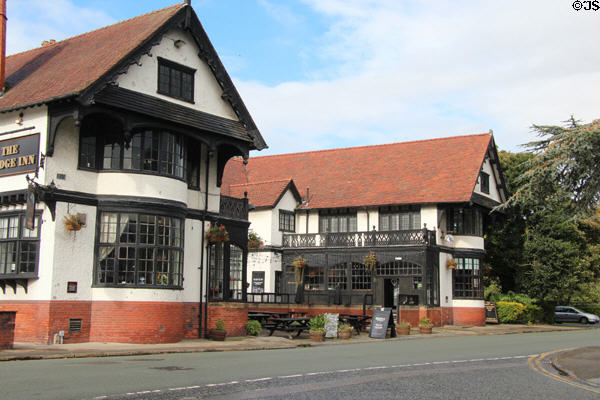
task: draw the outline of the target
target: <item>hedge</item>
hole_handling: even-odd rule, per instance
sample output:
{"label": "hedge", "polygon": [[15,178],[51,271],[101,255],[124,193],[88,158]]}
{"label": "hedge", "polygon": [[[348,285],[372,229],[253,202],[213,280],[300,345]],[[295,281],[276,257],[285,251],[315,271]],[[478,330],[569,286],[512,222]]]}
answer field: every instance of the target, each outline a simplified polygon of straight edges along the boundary
{"label": "hedge", "polygon": [[526,305],[518,302],[510,301],[498,301],[496,305],[498,317],[500,323],[533,323],[543,321],[544,314],[542,307],[532,304]]}

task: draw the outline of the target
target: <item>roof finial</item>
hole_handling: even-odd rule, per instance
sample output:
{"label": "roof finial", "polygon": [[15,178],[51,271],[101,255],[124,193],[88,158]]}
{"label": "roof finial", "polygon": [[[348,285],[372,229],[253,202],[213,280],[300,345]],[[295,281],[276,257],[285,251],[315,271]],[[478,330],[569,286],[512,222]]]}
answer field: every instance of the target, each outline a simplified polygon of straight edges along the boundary
{"label": "roof finial", "polygon": [[189,6],[191,6],[191,0],[184,0],[184,3]]}
{"label": "roof finial", "polygon": [[490,134],[493,135],[493,129],[490,128],[489,131]]}

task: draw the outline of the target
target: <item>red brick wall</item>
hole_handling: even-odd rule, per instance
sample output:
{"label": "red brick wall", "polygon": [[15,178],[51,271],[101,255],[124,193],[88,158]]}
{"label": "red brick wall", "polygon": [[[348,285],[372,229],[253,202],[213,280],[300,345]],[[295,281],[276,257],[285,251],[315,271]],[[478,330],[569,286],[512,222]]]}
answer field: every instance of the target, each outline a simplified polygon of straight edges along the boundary
{"label": "red brick wall", "polygon": [[15,327],[14,342],[25,342],[42,343],[47,344],[51,339],[49,336],[49,316],[50,302],[46,301],[2,301],[0,304],[0,311],[17,311],[17,315],[15,321]]}
{"label": "red brick wall", "polygon": [[183,329],[184,333],[184,338],[189,339],[198,339],[199,321],[199,310],[202,306],[202,311],[204,310],[203,306],[198,303],[183,303],[183,321],[184,325]]}
{"label": "red brick wall", "polygon": [[452,311],[454,319],[454,324],[458,325],[462,325],[485,326],[485,308],[483,307],[480,308],[476,307],[454,307]]}
{"label": "red brick wall", "polygon": [[453,325],[454,323],[453,312],[453,308],[451,307],[443,307],[441,308],[442,318],[442,324],[445,325]]}
{"label": "red brick wall", "polygon": [[[63,343],[76,343],[89,342],[91,322],[91,315],[92,303],[88,301],[53,301],[49,303],[49,324],[48,328],[49,342],[53,342],[54,338],[54,334],[56,334],[60,331],[64,331]],[[82,327],[81,332],[69,332],[69,319],[82,319]]]}
{"label": "red brick wall", "polygon": [[225,328],[227,332],[227,336],[246,336],[246,326],[248,319],[248,304],[244,303],[224,302],[212,302],[208,304],[208,318],[207,329],[214,329],[218,319],[222,319],[225,323]]}
{"label": "red brick wall", "polygon": [[14,330],[15,326],[16,312],[0,312],[0,349],[9,349],[13,347],[14,339]]}

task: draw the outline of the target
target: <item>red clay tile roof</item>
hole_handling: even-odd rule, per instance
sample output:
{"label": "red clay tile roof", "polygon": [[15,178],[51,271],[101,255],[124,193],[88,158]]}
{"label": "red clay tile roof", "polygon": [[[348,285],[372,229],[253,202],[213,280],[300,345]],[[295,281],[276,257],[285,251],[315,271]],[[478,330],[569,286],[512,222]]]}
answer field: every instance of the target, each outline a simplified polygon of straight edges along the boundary
{"label": "red clay tile roof", "polygon": [[492,137],[492,134],[481,134],[390,144],[249,158],[245,172],[242,160],[238,158],[231,159],[226,166],[222,187],[239,184],[287,179],[291,176],[303,197],[310,188],[310,197],[308,207],[312,209],[388,205],[469,202]]}
{"label": "red clay tile roof", "polygon": [[280,180],[257,182],[246,184],[222,185],[221,194],[238,198],[243,198],[246,191],[248,198],[250,204],[257,208],[268,207],[274,207],[289,186],[292,191],[298,193],[291,178],[290,178]]}
{"label": "red clay tile roof", "polygon": [[180,10],[186,6],[182,3],[136,17],[125,21],[52,44],[10,56],[6,60],[6,75],[9,88],[0,101],[0,112],[24,106],[42,103],[52,99],[66,97],[77,94],[99,79],[124,58],[138,47]]}

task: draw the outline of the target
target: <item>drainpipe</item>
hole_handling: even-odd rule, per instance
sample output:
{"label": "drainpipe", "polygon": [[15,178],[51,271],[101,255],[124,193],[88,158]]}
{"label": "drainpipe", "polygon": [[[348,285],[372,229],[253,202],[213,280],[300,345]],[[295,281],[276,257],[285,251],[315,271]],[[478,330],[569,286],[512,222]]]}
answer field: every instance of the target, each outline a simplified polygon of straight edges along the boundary
{"label": "drainpipe", "polygon": [[[205,203],[205,216],[207,215],[208,207],[209,178],[209,171],[210,159],[213,153],[210,149],[207,148],[206,166],[205,177],[206,182]],[[207,327],[208,321],[208,290],[206,290],[204,305],[204,337],[206,338],[208,331]],[[205,236],[205,221],[203,221],[202,228],[202,243],[203,243],[201,251],[202,257],[202,263],[204,260],[204,251],[206,246],[205,239],[204,234]],[[206,282],[207,286],[210,284],[210,269],[208,263],[207,264],[206,272],[207,276]],[[203,288],[201,288],[201,300],[202,298],[202,292]]]}
{"label": "drainpipe", "polygon": [[0,96],[4,94],[5,82],[6,59],[5,55],[6,51],[6,23],[7,19],[6,14],[6,0],[0,0]]}

